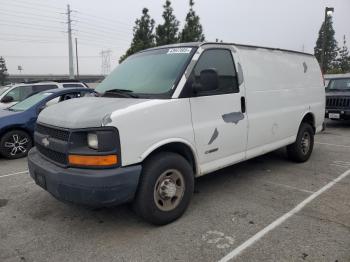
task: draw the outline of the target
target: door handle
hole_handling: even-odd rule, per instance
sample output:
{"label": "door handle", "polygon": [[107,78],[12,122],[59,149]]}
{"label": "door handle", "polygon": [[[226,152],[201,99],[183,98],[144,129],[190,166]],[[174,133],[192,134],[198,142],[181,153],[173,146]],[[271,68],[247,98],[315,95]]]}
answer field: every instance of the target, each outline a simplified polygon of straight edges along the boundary
{"label": "door handle", "polygon": [[245,97],[241,97],[241,112],[244,113],[246,112],[246,106]]}

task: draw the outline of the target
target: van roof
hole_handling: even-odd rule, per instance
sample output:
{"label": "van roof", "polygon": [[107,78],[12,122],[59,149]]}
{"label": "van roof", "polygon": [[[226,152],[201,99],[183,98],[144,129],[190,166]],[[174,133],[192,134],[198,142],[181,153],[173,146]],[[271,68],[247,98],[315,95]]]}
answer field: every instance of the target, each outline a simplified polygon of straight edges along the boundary
{"label": "van roof", "polygon": [[255,49],[259,48],[279,51],[288,52],[306,55],[311,56],[313,56],[313,54],[297,51],[285,49],[275,48],[272,47],[258,46],[241,44],[233,43],[211,42],[190,42],[188,43],[182,43],[172,44],[151,48],[141,51],[142,52],[147,50],[151,50],[164,48],[179,47],[198,47],[206,45],[214,45],[212,44],[219,45],[224,45],[222,46],[229,45],[233,45],[233,46],[249,48]]}

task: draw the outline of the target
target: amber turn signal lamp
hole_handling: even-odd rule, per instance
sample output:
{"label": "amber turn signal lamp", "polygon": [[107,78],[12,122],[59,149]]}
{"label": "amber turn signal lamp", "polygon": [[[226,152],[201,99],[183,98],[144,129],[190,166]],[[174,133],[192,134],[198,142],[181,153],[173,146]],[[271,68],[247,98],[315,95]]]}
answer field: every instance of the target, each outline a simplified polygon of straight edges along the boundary
{"label": "amber turn signal lamp", "polygon": [[110,166],[115,165],[119,162],[118,161],[117,155],[109,155],[99,156],[73,155],[69,155],[68,160],[69,158],[69,164],[79,166]]}

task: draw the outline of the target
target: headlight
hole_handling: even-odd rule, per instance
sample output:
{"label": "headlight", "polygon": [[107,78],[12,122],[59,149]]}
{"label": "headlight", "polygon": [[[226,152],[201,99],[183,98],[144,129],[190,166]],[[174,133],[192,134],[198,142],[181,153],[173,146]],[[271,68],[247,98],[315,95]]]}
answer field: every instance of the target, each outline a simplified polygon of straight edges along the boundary
{"label": "headlight", "polygon": [[98,137],[96,133],[88,133],[87,138],[88,146],[93,149],[97,150],[98,148]]}

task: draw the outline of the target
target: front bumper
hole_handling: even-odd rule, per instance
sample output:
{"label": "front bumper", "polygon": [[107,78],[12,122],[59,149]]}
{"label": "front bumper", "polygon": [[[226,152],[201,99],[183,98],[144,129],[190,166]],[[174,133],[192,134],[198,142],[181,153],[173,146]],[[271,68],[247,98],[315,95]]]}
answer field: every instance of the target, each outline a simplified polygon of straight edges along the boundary
{"label": "front bumper", "polygon": [[91,169],[69,168],[63,168],[56,165],[43,158],[34,147],[28,154],[28,163],[30,175],[37,184],[52,194],[56,198],[62,201],[96,207],[117,205],[131,201],[135,195],[141,171],[141,165],[130,166],[111,169]]}
{"label": "front bumper", "polygon": [[[330,109],[326,108],[326,110],[325,117],[330,119],[339,120],[350,120],[350,109]],[[334,114],[336,115],[331,115]],[[339,115],[339,119],[338,117]],[[335,116],[337,117],[334,117]]]}

